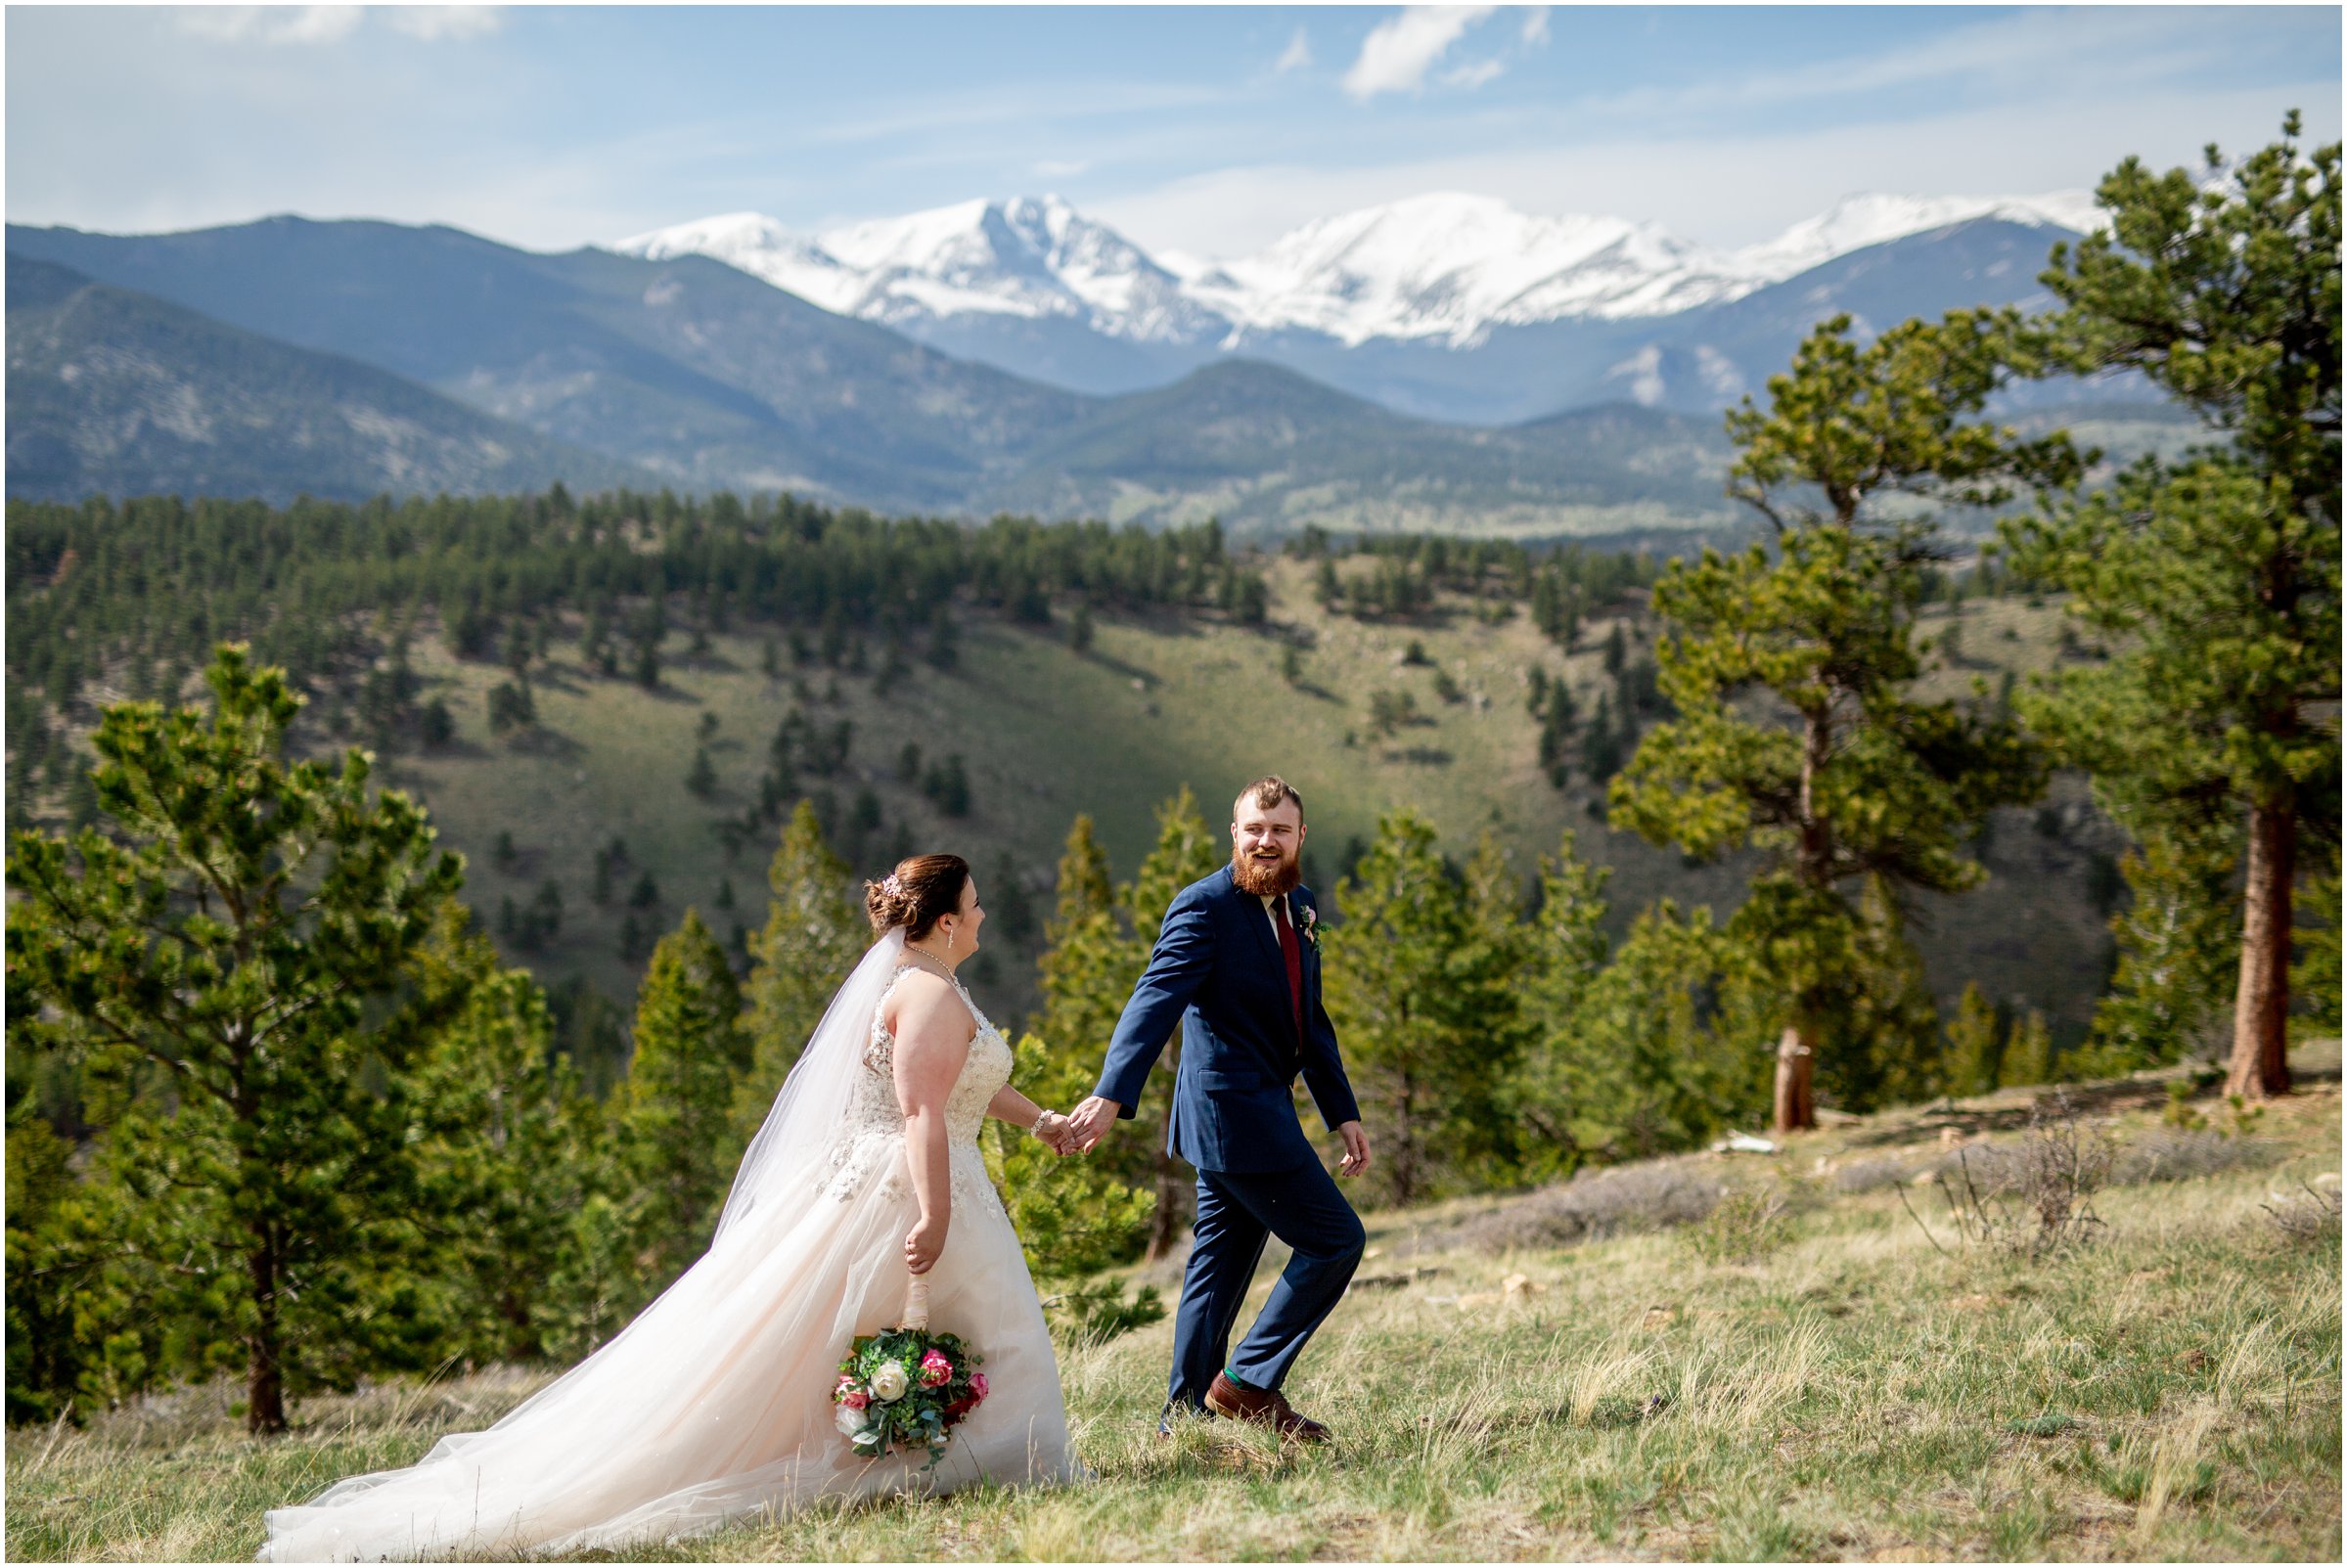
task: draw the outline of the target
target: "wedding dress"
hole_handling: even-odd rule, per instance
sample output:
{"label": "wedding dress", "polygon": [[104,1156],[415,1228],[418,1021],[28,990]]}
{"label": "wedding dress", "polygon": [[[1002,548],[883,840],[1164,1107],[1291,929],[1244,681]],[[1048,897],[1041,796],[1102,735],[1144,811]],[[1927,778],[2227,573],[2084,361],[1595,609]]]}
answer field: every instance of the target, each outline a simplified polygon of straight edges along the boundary
{"label": "wedding dress", "polygon": [[1056,1483],[1085,1474],[1071,1448],[1049,1332],[1016,1237],[983,1165],[975,1139],[988,1102],[1010,1077],[1012,1051],[956,981],[977,1030],[949,1098],[951,1217],[945,1248],[928,1275],[931,1326],[958,1334],[982,1357],[990,1394],[952,1432],[943,1460],[925,1472],[925,1450],[863,1460],[837,1429],[831,1392],[852,1338],[900,1322],[909,1282],[902,1242],[918,1217],[881,1003],[909,966],[900,928],[878,943],[839,991],[745,1158],[708,1251],[612,1340],[483,1432],[446,1436],[416,1466],[344,1479],[304,1505],[269,1511],[261,1561],[368,1560],[573,1551],[692,1535],[743,1517],[830,1498],[951,1489],[977,1481]]}

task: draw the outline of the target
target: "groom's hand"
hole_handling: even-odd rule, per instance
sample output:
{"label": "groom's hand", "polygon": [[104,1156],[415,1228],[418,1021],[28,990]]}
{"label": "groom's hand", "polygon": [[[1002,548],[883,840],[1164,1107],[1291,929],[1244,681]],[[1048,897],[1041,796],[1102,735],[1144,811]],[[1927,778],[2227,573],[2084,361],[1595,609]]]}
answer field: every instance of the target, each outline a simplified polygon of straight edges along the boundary
{"label": "groom's hand", "polygon": [[1360,1174],[1368,1169],[1371,1159],[1370,1146],[1361,1123],[1357,1121],[1347,1121],[1337,1128],[1346,1148],[1338,1168],[1338,1175],[1349,1178]]}
{"label": "groom's hand", "polygon": [[1121,1107],[1117,1101],[1094,1095],[1081,1101],[1067,1119],[1067,1133],[1077,1152],[1089,1153],[1113,1125]]}

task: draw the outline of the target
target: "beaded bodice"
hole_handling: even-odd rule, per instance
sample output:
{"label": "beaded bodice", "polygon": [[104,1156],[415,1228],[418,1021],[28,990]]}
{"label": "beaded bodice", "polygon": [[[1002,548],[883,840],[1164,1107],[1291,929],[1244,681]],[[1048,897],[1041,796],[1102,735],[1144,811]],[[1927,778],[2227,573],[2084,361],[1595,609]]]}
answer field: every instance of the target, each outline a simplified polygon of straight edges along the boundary
{"label": "beaded bodice", "polygon": [[[898,1099],[893,1073],[896,1043],[886,1021],[887,997],[915,964],[900,964],[875,1012],[840,1141],[833,1147],[828,1191],[844,1202],[885,1168],[888,1196],[908,1195],[903,1163],[904,1112]],[[1009,1080],[1013,1064],[1012,1050],[957,978],[953,986],[976,1025],[967,1056],[945,1104],[952,1166],[951,1185],[954,1200],[979,1202],[1000,1212],[1000,1201],[986,1173],[976,1139],[990,1101]]]}

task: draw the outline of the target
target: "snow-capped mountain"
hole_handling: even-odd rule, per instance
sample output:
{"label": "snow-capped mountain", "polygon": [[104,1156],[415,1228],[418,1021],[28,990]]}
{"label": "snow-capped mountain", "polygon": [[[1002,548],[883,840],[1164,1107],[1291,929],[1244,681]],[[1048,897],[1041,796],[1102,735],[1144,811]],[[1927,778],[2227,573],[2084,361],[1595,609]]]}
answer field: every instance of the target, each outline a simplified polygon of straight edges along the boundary
{"label": "snow-capped mountain", "polygon": [[761,214],[742,213],[707,219],[623,240],[611,248],[652,260],[698,252],[725,262],[831,310],[898,327],[970,314],[1070,319],[1108,336],[1144,342],[1190,342],[1223,330],[1223,325],[1184,295],[1179,280],[1115,231],[1084,217],[1057,196],[997,202],[974,201],[800,238]]}
{"label": "snow-capped mountain", "polygon": [[1732,250],[1697,245],[1652,224],[1608,216],[1525,214],[1491,197],[1428,194],[1303,224],[1252,256],[1214,259],[1145,248],[1056,197],[967,202],[806,236],[752,212],[714,217],[632,237],[612,248],[652,260],[696,253],[718,259],[835,313],[883,324],[934,348],[1075,390],[1109,395],[1167,383],[1203,364],[1234,356],[1264,358],[1386,406],[1425,417],[1480,423],[1524,418],[1606,396],[1683,408],[1718,406],[1762,383],[1807,325],[1839,308],[1869,323],[2026,298],[2052,238],[2095,227],[2099,215],[2086,192],[2031,197],[1855,196],[1763,243]]}
{"label": "snow-capped mountain", "polygon": [[2031,198],[1906,197],[1867,193],[1846,198],[1826,213],[1796,223],[1775,239],[1736,251],[1731,262],[1738,270],[1767,282],[1782,281],[1845,254],[1898,239],[1986,217],[2031,226],[2058,228],[2081,234],[2096,230],[2105,221],[2089,191],[2061,191]]}
{"label": "snow-capped mountain", "polygon": [[1609,217],[1525,215],[1492,198],[1436,193],[1305,224],[1257,255],[1196,270],[1184,280],[1191,294],[1246,330],[1319,332],[1350,346],[1375,338],[1472,340],[1489,327],[1579,317],[1613,318],[1667,315],[1747,291],[1757,283],[1736,276],[1714,255],[1656,227]]}
{"label": "snow-capped mountain", "polygon": [[1074,318],[1106,335],[1139,342],[1193,343],[1209,335],[1308,331],[1351,346],[1375,339],[1442,339],[1465,346],[1493,325],[1660,317],[1738,297],[1855,250],[1982,217],[2083,233],[2099,220],[2089,193],[2061,192],[2031,198],[1855,196],[1759,245],[1723,252],[1678,238],[1655,225],[1607,216],[1525,214],[1491,197],[1433,193],[1307,223],[1253,256],[1214,261],[1170,251],[1160,260],[1059,198],[974,201],[802,238],[755,212],[708,218],[629,238],[612,248],[654,260],[694,252],[724,261],[833,311],[899,325],[970,314]]}

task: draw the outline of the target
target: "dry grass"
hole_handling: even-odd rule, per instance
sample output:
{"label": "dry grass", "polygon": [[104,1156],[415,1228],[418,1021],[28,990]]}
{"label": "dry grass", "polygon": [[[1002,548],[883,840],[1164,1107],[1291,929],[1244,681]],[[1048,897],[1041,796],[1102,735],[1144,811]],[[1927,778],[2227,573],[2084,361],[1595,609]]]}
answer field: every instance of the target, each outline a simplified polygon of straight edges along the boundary
{"label": "dry grass", "polygon": [[[972,1491],[939,1500],[819,1508],[636,1554],[710,1560],[1869,1558],[2336,1560],[2340,1549],[2340,1259],[2337,1227],[2293,1237],[2269,1216],[2276,1195],[2335,1180],[2340,1156],[2338,1090],[2324,1082],[2272,1109],[2254,1136],[2272,1161],[2104,1190],[2098,1244],[2037,1263],[1996,1251],[1937,1254],[1887,1190],[1840,1192],[1819,1162],[1938,1158],[1936,1136],[1896,1116],[1801,1138],[1775,1159],[1693,1161],[1567,1186],[1576,1205],[1607,1187],[1607,1237],[1582,1218],[1578,1243],[1462,1244],[1462,1213],[1372,1216],[1373,1242],[1392,1253],[1416,1231],[1439,1272],[1349,1298],[1319,1337],[1288,1392],[1339,1434],[1329,1450],[1296,1451],[1222,1423],[1188,1423],[1170,1444],[1152,1437],[1172,1324],[1064,1351],[1061,1370],[1079,1449],[1100,1479],[1065,1492]],[[258,1445],[235,1431],[217,1391],[70,1428],[10,1435],[7,1545],[13,1558],[244,1559],[258,1546],[260,1509],[304,1497],[338,1476],[414,1457],[441,1432],[479,1424],[526,1394],[532,1378],[507,1373],[309,1404],[294,1439]],[[1755,1262],[1703,1262],[1673,1229],[1642,1229],[1686,1183],[1741,1188],[1782,1168],[1813,1187],[1783,1244]],[[2157,1126],[2147,1108],[2111,1123],[2122,1151]]]}

